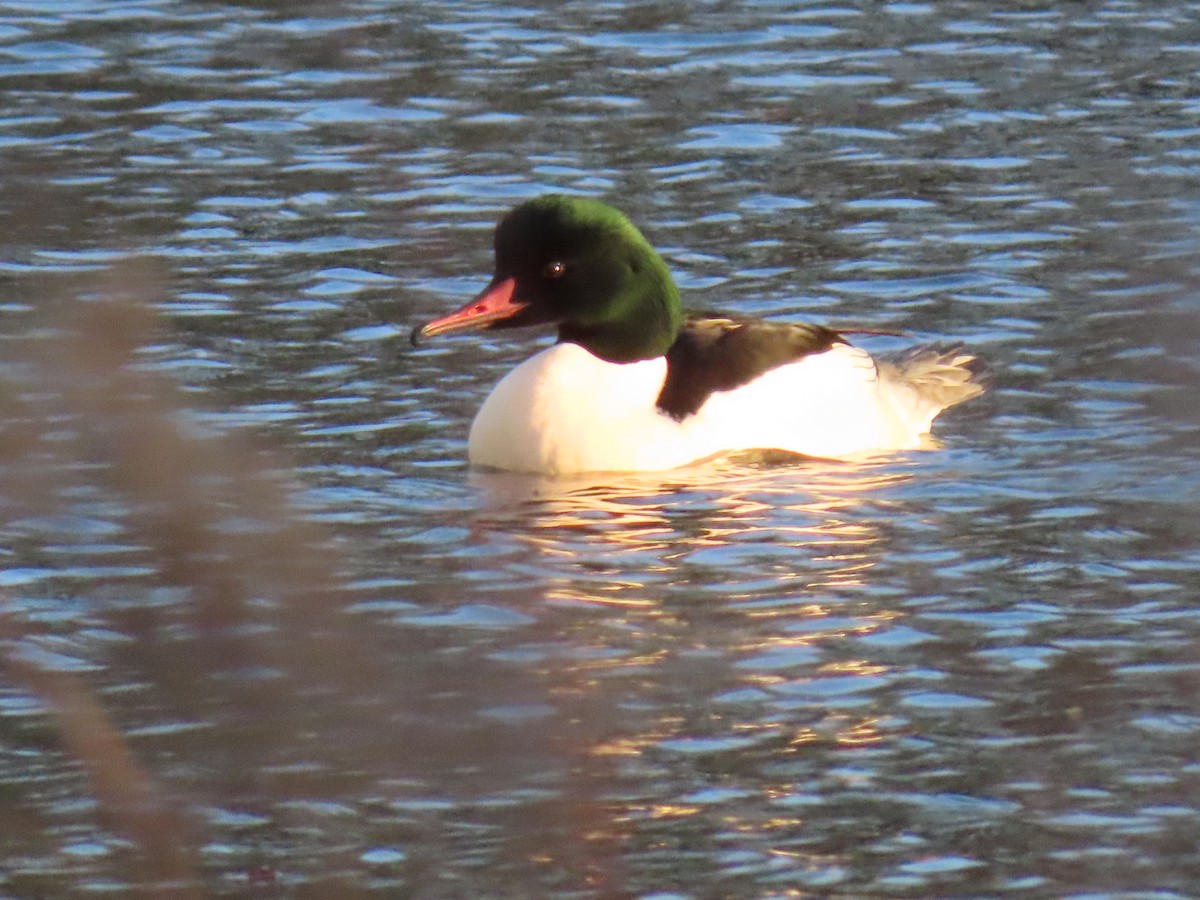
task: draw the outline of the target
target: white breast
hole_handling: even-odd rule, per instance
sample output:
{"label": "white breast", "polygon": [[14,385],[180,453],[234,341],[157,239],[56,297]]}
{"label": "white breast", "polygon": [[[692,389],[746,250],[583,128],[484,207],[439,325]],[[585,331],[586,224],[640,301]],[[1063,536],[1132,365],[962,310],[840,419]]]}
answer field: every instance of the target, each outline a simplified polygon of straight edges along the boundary
{"label": "white breast", "polygon": [[663,357],[631,364],[607,363],[573,343],[561,343],[542,351],[506,375],[487,398],[471,426],[468,455],[472,464],[514,471],[556,474],[603,471],[642,471],[672,468],[726,452],[755,449],[779,449],[816,457],[847,458],[873,452],[917,446],[929,422],[909,421],[889,385],[880,383],[877,367],[866,352],[844,344],[770,371],[738,390],[713,393],[698,412],[677,423],[654,406],[667,370]]}

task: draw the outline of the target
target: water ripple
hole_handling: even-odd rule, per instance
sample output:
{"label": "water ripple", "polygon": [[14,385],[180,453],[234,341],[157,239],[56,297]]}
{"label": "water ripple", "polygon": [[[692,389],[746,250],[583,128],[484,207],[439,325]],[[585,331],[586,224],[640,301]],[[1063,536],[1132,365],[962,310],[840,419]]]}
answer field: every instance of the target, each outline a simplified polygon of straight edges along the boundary
{"label": "water ripple", "polygon": [[[481,3],[264,6],[16,0],[0,11],[0,143],[5,272],[0,580],[12,664],[42,672],[39,691],[13,678],[0,696],[9,831],[4,886],[25,896],[140,889],[130,839],[106,813],[81,753],[51,734],[63,715],[47,686],[79,686],[166,797],[186,797],[206,891],[291,889],[333,895],[550,894],[908,896],[1190,896],[1195,885],[1196,585],[1198,315],[1194,10],[1184,3],[1103,2],[1075,10],[940,4],[523,7]],[[547,338],[492,333],[407,348],[407,329],[470,296],[490,278],[491,227],[508,206],[549,190],[603,197],[624,207],[664,252],[690,306],[905,333],[861,337],[874,350],[920,341],[964,342],[992,368],[989,394],[938,419],[939,448],[860,465],[731,463],[651,476],[550,481],[469,472],[463,460],[469,419],[492,383]],[[67,326],[111,294],[134,293],[162,317],[121,371],[173,385],[107,426],[70,402],[72,383],[46,363],[80,367]],[[189,556],[187,535],[145,525],[170,497],[135,493],[176,474],[178,496],[214,504],[211,543]],[[264,513],[274,490],[245,487],[261,456],[290,495],[295,525],[338,562],[318,579],[307,546],[289,553]],[[121,468],[122,452],[173,435],[228,436],[235,449],[212,470],[204,443]],[[313,608],[279,587],[289,576],[332,585]],[[129,321],[113,329],[114,346],[141,332]],[[178,411],[155,433],[154,403]],[[93,399],[117,410],[120,390]]]}

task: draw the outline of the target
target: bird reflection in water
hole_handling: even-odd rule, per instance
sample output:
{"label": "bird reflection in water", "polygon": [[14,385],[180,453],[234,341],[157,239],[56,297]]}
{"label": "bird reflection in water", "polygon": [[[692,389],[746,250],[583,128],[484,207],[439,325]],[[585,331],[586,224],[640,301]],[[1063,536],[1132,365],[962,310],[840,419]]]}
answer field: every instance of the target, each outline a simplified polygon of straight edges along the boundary
{"label": "bird reflection in water", "polygon": [[857,747],[885,740],[888,715],[870,704],[869,693],[889,677],[889,667],[876,660],[855,658],[847,637],[862,637],[887,626],[901,614],[870,590],[871,572],[882,552],[883,539],[871,516],[888,491],[908,479],[908,467],[896,459],[855,464],[806,461],[772,465],[725,461],[663,473],[552,479],[474,472],[472,482],[481,491],[480,538],[495,542],[498,531],[525,548],[509,561],[539,575],[530,602],[556,623],[561,656],[547,667],[554,695],[569,702],[602,696],[620,715],[620,727],[594,736],[592,755],[633,764],[647,752],[767,754],[775,759],[805,752],[811,745]]}

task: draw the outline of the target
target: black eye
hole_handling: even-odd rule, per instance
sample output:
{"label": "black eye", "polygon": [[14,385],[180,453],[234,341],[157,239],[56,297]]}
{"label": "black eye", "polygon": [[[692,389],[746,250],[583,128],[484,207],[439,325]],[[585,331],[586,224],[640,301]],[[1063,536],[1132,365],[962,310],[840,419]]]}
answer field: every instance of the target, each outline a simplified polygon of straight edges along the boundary
{"label": "black eye", "polygon": [[549,279],[556,279],[565,274],[566,268],[565,264],[560,261],[554,261],[546,265],[544,272],[544,276]]}

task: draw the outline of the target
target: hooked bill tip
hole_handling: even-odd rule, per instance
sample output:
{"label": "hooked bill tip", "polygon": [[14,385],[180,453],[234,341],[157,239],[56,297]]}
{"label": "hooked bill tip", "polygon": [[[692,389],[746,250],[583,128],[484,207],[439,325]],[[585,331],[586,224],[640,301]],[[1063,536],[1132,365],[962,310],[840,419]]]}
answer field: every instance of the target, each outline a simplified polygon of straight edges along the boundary
{"label": "hooked bill tip", "polygon": [[419,325],[414,327],[410,333],[410,340],[411,346],[416,347],[420,344],[424,336],[424,325]]}

